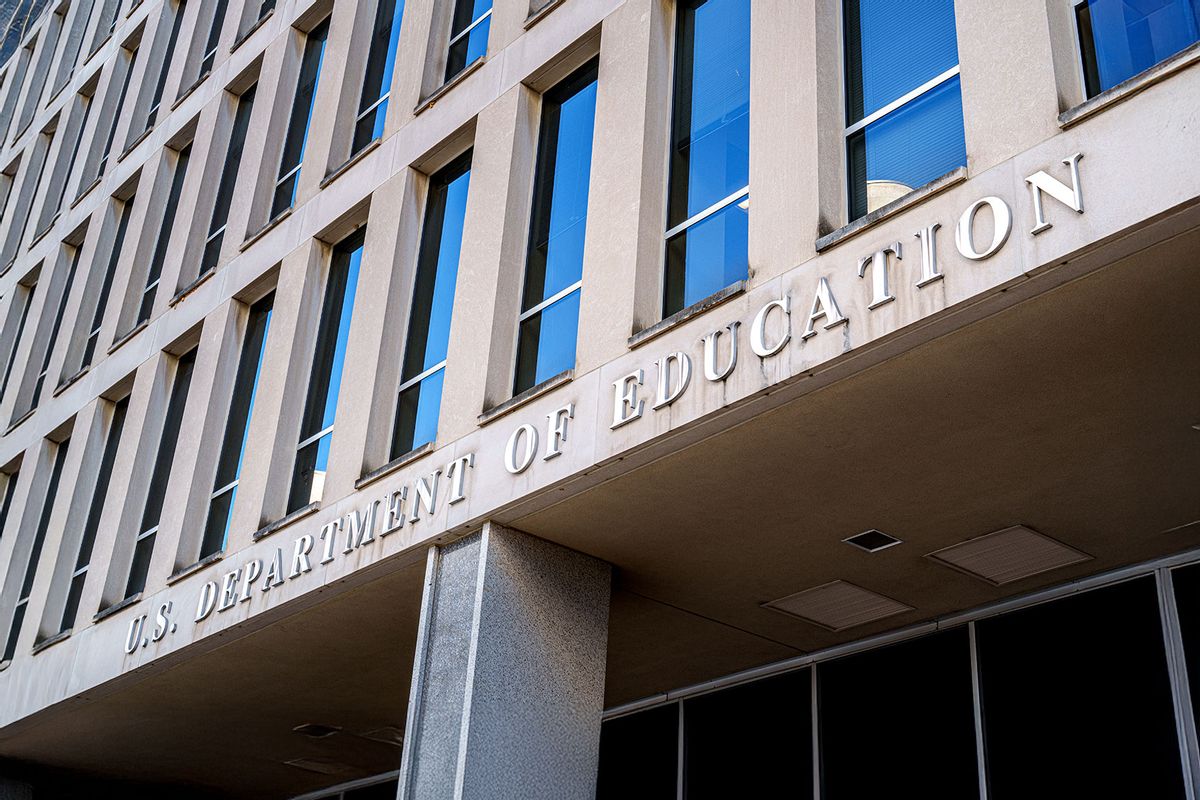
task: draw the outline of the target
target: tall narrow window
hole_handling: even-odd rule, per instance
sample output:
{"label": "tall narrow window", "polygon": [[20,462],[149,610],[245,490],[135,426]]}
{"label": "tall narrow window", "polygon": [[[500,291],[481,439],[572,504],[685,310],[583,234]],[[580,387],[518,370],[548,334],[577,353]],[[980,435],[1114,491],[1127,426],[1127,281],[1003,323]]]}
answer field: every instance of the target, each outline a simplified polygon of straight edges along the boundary
{"label": "tall narrow window", "polygon": [[404,0],[379,0],[377,8],[358,112],[356,120],[351,152],[356,153],[373,140],[382,136],[385,122],[404,9]]}
{"label": "tall narrow window", "polygon": [[4,653],[0,657],[0,661],[10,661],[15,653],[17,642],[32,590],[51,515],[54,508],[61,475],[68,451],[69,439],[57,444],[51,475],[47,487],[17,601],[14,609]]}
{"label": "tall narrow window", "polygon": [[120,258],[135,197],[131,196],[122,202],[118,214],[117,227],[108,261],[96,300],[89,330],[85,345],[80,368],[90,365],[98,343],[110,292]]}
{"label": "tall narrow window", "polygon": [[50,363],[60,330],[66,307],[69,301],[74,281],[77,274],[82,245],[72,247],[67,273],[59,289],[51,325],[47,335],[43,337],[40,330],[33,350],[42,349],[39,370],[35,376],[31,394],[27,402],[23,404],[26,411],[37,407],[43,390]]}
{"label": "tall narrow window", "polygon": [[115,105],[112,110],[112,114],[104,145],[97,168],[95,177],[104,176],[118,125],[122,116],[122,112],[137,59],[138,49],[136,48],[129,53],[128,58],[124,65],[124,72],[121,86]]}
{"label": "tall narrow window", "polygon": [[32,215],[33,206],[48,160],[48,156],[56,131],[50,130],[41,133],[33,150],[13,211],[10,227],[3,244],[3,252],[0,256],[0,263],[7,264],[12,262],[18,254]]}
{"label": "tall narrow window", "polygon": [[431,178],[410,315],[392,446],[393,458],[436,439],[453,304],[470,175],[470,150]]}
{"label": "tall narrow window", "polygon": [[256,84],[240,94],[225,159],[218,187],[208,234],[204,247],[198,274],[202,274],[215,267],[218,263],[242,156],[255,96]]}
{"label": "tall narrow window", "polygon": [[19,477],[19,471],[14,471],[6,474],[5,486],[3,494],[3,498],[0,502],[0,538],[3,538],[4,532],[9,516]]}
{"label": "tall narrow window", "polygon": [[6,360],[2,380],[0,380],[0,400],[2,400],[8,384],[24,331],[37,286],[35,282],[26,287],[21,287],[17,290],[18,294],[13,298],[13,306],[10,313],[17,308],[19,309],[12,340],[12,344]]}
{"label": "tall narrow window", "polygon": [[93,53],[97,51],[115,30],[118,19],[121,0],[103,0],[100,9],[100,15],[94,37],[90,47],[90,52]]}
{"label": "tall narrow window", "polygon": [[199,71],[200,78],[212,71],[219,43],[220,36],[227,10],[228,0],[216,0],[213,7],[213,14],[205,44],[205,49],[202,55]]}
{"label": "tall narrow window", "polygon": [[52,96],[57,95],[66,85],[72,76],[77,65],[79,53],[81,49],[83,38],[95,6],[91,3],[72,4],[68,13],[74,12],[62,55],[51,88]]}
{"label": "tall narrow window", "polygon": [[50,21],[44,27],[37,59],[33,66],[30,83],[17,123],[18,134],[28,126],[33,119],[50,73],[50,64],[56,52],[63,16],[60,12],[51,15]]}
{"label": "tall narrow window", "polygon": [[663,308],[666,317],[740,280],[748,275],[750,13],[750,0],[689,0],[680,3],[676,28],[674,91]]}
{"label": "tall narrow window", "polygon": [[115,403],[93,492],[75,560],[59,630],[64,631],[73,627],[81,598],[104,506],[130,399],[125,397]]}
{"label": "tall narrow window", "polygon": [[1126,0],[1075,0],[1075,11],[1086,91],[1089,98],[1130,78],[1200,40],[1200,0],[1156,0],[1152,2],[1130,2]]}
{"label": "tall narrow window", "polygon": [[150,319],[169,242],[174,225],[183,184],[186,177],[192,146],[190,142],[178,152],[168,197],[152,258],[148,266],[145,285],[142,294],[136,323],[140,323]]}
{"label": "tall narrow window", "polygon": [[289,513],[321,498],[329,454],[360,264],[362,259],[365,230],[360,230],[336,246],[333,252],[329,274],[325,289],[318,331],[288,505]]}
{"label": "tall narrow window", "polygon": [[282,152],[280,167],[272,201],[270,216],[275,217],[292,206],[294,202],[318,83],[329,26],[327,19],[307,34],[291,114]]}
{"label": "tall narrow window", "polygon": [[[65,138],[55,163],[50,182],[47,188],[47,200],[42,209],[37,230],[40,233],[47,231],[60,214],[70,180],[78,155],[91,110],[93,97],[80,93],[75,107],[62,134]],[[68,148],[64,155],[62,148]]]}
{"label": "tall narrow window", "polygon": [[542,381],[574,366],[588,201],[596,96],[597,65],[594,61],[544,95],[531,223],[519,328],[514,393],[519,393]]}
{"label": "tall narrow window", "polygon": [[186,0],[181,0],[174,4],[168,2],[164,3],[164,13],[174,12],[169,36],[147,113],[147,117],[143,130],[149,130],[156,122],[167,77],[171,66],[186,5]]}
{"label": "tall narrow window", "polygon": [[160,520],[166,491],[172,467],[196,358],[196,349],[177,358],[174,375],[144,507],[135,542],[134,551],[124,597],[130,597],[144,590]]}
{"label": "tall narrow window", "polygon": [[253,304],[250,308],[221,448],[217,464],[216,477],[210,500],[208,514],[199,557],[204,558],[223,549],[226,543],[233,505],[239,480],[249,422],[258,383],[265,341],[271,316],[274,297],[272,293]]}
{"label": "tall narrow window", "polygon": [[32,51],[27,47],[21,49],[13,65],[6,74],[5,83],[8,89],[4,96],[3,104],[0,108],[0,141],[5,138],[17,111],[16,105],[27,74],[32,56]]}
{"label": "tall narrow window", "polygon": [[19,136],[32,119],[45,77],[43,58],[39,58],[33,63],[33,54],[37,51],[38,39],[34,39],[24,46],[26,52],[21,55],[33,64],[30,74],[29,86],[25,94],[25,100],[17,116],[14,139]]}
{"label": "tall narrow window", "polygon": [[445,80],[449,81],[469,65],[486,54],[492,10],[492,0],[454,0],[454,9],[448,53]]}
{"label": "tall narrow window", "polygon": [[953,0],[931,0],[919,3],[897,3],[890,0],[844,0],[845,47],[846,136],[850,219],[856,219],[965,164],[966,157]]}

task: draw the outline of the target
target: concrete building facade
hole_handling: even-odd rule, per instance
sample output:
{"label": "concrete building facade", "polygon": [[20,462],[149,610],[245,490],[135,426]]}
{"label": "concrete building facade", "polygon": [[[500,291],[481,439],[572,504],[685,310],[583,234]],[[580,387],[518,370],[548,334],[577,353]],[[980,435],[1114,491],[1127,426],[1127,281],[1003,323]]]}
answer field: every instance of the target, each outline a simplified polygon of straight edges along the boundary
{"label": "concrete building facade", "polygon": [[0,644],[0,796],[460,798],[983,796],[1200,796],[1200,333],[1195,309],[1200,293],[1200,62],[1195,2],[1172,0],[1118,17],[1107,0],[887,3],[877,0],[62,0],[50,3],[0,73]]}

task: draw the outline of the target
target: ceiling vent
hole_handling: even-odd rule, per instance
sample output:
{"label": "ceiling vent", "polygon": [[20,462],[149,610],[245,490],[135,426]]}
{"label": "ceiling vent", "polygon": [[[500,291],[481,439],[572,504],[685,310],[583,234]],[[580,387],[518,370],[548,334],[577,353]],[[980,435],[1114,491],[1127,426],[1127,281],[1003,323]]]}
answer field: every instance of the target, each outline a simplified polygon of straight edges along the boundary
{"label": "ceiling vent", "polygon": [[352,768],[348,765],[336,762],[330,761],[306,758],[297,758],[283,762],[288,765],[312,772],[327,775],[339,775],[349,773]]}
{"label": "ceiling vent", "polygon": [[871,529],[842,540],[844,542],[850,544],[868,552],[874,553],[902,543],[902,540],[875,529]]}
{"label": "ceiling vent", "polygon": [[950,567],[982,579],[996,586],[1003,585],[1051,570],[1089,560],[1090,556],[1024,526],[1012,526],[931,553],[926,557]]}
{"label": "ceiling vent", "polygon": [[838,580],[763,604],[763,606],[795,616],[832,631],[838,631],[871,622],[910,610],[912,607],[844,581]]}
{"label": "ceiling vent", "polygon": [[360,734],[360,737],[399,747],[403,745],[403,732],[399,727],[392,725],[388,725]]}
{"label": "ceiling vent", "polygon": [[343,729],[339,726],[320,723],[306,723],[293,728],[293,732],[299,733],[308,737],[316,739],[326,738],[339,732]]}

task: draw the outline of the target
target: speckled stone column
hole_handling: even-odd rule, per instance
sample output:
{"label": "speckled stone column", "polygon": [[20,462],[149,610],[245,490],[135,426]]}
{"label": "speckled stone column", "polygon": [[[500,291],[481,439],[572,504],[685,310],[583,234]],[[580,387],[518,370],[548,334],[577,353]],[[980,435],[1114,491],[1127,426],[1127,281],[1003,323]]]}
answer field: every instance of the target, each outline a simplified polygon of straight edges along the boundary
{"label": "speckled stone column", "polygon": [[3,778],[0,778],[0,800],[33,800],[33,795],[32,787],[28,784]]}
{"label": "speckled stone column", "polygon": [[590,800],[594,798],[604,683],[611,573],[609,564],[528,535],[488,523],[481,532],[430,551],[405,736],[399,796],[403,800],[513,800]]}

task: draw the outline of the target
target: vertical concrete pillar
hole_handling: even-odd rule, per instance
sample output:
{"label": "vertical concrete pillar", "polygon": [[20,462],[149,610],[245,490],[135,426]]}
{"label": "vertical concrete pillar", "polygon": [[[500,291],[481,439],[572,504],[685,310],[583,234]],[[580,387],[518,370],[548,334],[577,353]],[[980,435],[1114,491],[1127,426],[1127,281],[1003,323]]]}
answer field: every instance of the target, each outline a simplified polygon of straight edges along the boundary
{"label": "vertical concrete pillar", "polygon": [[405,736],[399,795],[400,800],[507,798],[530,800],[590,800],[594,797],[603,695],[611,572],[607,563],[489,522],[481,532],[430,551]]}

